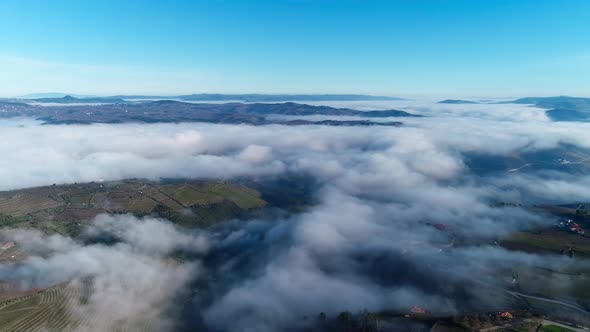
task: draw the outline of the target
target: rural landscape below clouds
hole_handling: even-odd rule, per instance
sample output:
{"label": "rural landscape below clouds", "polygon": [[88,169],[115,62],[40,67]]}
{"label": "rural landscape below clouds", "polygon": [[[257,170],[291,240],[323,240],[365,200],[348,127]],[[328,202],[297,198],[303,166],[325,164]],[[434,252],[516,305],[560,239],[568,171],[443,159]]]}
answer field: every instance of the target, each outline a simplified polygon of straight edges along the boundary
{"label": "rural landscape below clouds", "polygon": [[590,0],[498,0],[335,0],[191,0],[2,0],[0,12],[0,332],[590,332]]}
{"label": "rural landscape below clouds", "polygon": [[[145,119],[159,113],[153,101],[86,104],[82,98],[75,105],[8,100],[2,104],[1,138],[13,143],[2,145],[0,211],[3,225],[0,274],[6,294],[0,314],[8,330],[65,329],[84,331],[123,330],[192,330],[196,327],[221,331],[340,330],[344,325],[426,330],[438,326],[470,328],[508,323],[518,326],[536,325],[535,314],[582,324],[587,323],[590,241],[583,232],[588,224],[585,202],[590,195],[590,135],[581,121],[553,121],[542,106],[502,101],[357,100],[311,101],[307,103],[255,103],[210,104],[229,108],[227,117],[242,113],[268,119],[261,123],[176,120],[174,111],[167,111],[165,120],[146,121],[126,115],[118,121],[102,121],[104,112],[113,108],[140,110]],[[206,105],[176,101],[171,104],[197,118],[208,111]],[[36,113],[87,117],[81,122],[51,123]],[[348,125],[318,125],[313,123],[327,120]],[[510,313],[512,320],[500,317],[498,313]],[[366,112],[374,124],[365,125]],[[397,122],[393,127],[379,124]]]}

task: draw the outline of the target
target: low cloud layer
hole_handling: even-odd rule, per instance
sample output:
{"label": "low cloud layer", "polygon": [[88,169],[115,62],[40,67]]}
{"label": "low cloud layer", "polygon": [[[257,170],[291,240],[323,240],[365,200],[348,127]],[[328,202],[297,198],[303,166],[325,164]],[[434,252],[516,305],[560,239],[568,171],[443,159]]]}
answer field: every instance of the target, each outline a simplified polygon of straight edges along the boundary
{"label": "low cloud layer", "polygon": [[202,256],[207,251],[207,240],[198,234],[179,229],[167,221],[151,218],[140,219],[127,215],[112,216],[100,215],[95,219],[86,233],[82,237],[88,241],[109,235],[115,241],[109,245],[99,242],[84,244],[59,235],[48,236],[36,230],[1,230],[0,235],[4,241],[14,241],[30,255],[24,261],[0,266],[0,279],[14,284],[21,289],[52,287],[65,288],[60,294],[69,298],[65,309],[75,331],[105,331],[123,328],[135,331],[148,327],[159,331],[172,329],[175,325],[174,319],[169,313],[173,306],[175,297],[188,290],[187,284],[200,274],[200,269],[197,261],[180,263],[170,256],[176,249]]}
{"label": "low cloud layer", "polygon": [[[109,288],[113,280],[144,276],[126,298],[136,300],[154,279],[163,286],[141,311],[151,308],[161,301],[169,303],[195,275],[204,274],[205,291],[195,296],[182,320],[189,331],[196,324],[225,331],[256,331],[299,330],[320,312],[403,309],[418,303],[434,312],[453,312],[477,305],[488,308],[500,308],[509,304],[477,291],[465,292],[465,284],[497,286],[498,279],[491,276],[516,264],[558,267],[568,264],[568,260],[507,251],[488,243],[514,231],[553,224],[556,220],[517,206],[497,207],[498,202],[521,204],[582,201],[590,198],[590,178],[583,160],[590,149],[590,131],[587,124],[549,122],[542,110],[521,105],[449,105],[400,102],[409,110],[429,117],[404,119],[404,127],[240,126],[200,124],[131,124],[75,126],[43,126],[30,119],[0,120],[0,138],[11,143],[0,146],[0,189],[6,190],[32,186],[141,177],[151,179],[188,177],[204,179],[267,178],[296,174],[308,174],[318,182],[317,204],[304,212],[273,220],[253,220],[229,223],[205,235],[185,234],[166,222],[151,219],[137,220],[126,217],[99,217],[87,232],[88,237],[113,236],[119,240],[115,246],[83,245],[64,238],[14,232],[11,236],[28,236],[34,253],[50,250],[52,256],[32,256],[23,267],[5,266],[0,270],[2,278],[29,280],[43,274],[47,284],[111,270],[98,292],[105,300],[119,292]],[[170,264],[164,258],[176,249],[199,253],[205,257],[186,264]],[[335,106],[393,108],[394,104],[349,104]],[[439,231],[432,224],[448,224],[449,232]],[[140,312],[123,312],[114,318],[133,317]],[[76,264],[83,257],[92,264]]]}

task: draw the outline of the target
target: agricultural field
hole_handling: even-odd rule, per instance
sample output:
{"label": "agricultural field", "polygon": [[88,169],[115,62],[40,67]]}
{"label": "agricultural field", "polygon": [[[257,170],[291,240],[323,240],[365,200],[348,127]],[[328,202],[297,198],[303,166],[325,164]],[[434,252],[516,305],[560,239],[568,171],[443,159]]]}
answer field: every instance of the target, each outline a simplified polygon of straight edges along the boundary
{"label": "agricultural field", "polygon": [[[102,327],[106,324],[100,321],[100,317],[92,314],[93,310],[88,310],[87,306],[92,290],[91,279],[60,284],[45,289],[31,290],[16,297],[0,303],[0,331],[22,332],[41,331],[45,332],[58,331],[83,331],[94,330],[98,327]],[[117,322],[114,331],[157,331],[156,327],[151,326],[150,317],[144,317],[142,325],[134,322],[131,330],[129,322]]]}
{"label": "agricultural field", "polygon": [[55,208],[62,205],[61,199],[52,198],[51,191],[46,188],[43,188],[37,192],[24,190],[20,191],[6,192],[0,193],[0,212],[5,215],[21,216],[35,211]]}
{"label": "agricultural field", "polygon": [[65,285],[60,285],[37,291],[31,294],[15,298],[0,305],[0,331],[55,331],[73,329],[82,322],[75,322],[68,317],[67,308],[68,305],[76,305],[83,301],[85,294],[88,294],[89,290],[83,288],[65,287]]}
{"label": "agricultural field", "polygon": [[[554,205],[541,205],[530,207],[531,211],[546,214],[555,220],[555,226],[550,226],[545,228],[520,232],[516,232],[507,237],[500,239],[499,244],[504,247],[510,250],[519,250],[532,253],[545,254],[573,254],[573,256],[580,258],[590,259],[590,217],[587,212],[585,203],[572,203],[574,204]],[[570,219],[579,224],[583,229],[587,230],[587,234],[579,234],[557,227],[558,221],[562,221]]]}
{"label": "agricultural field", "polygon": [[542,332],[574,332],[574,330],[567,328],[559,326],[553,325],[545,325],[539,330]]}
{"label": "agricultural field", "polygon": [[[531,230],[516,232],[497,240],[497,244],[508,250],[525,252],[542,256],[551,256],[561,260],[561,264],[557,267],[540,263],[534,265],[526,264],[514,264],[510,270],[498,272],[497,279],[502,281],[506,288],[519,296],[530,312],[546,313],[563,321],[574,321],[584,325],[588,324],[587,312],[590,307],[590,239],[589,235],[590,225],[586,208],[587,204],[577,203],[573,204],[536,206],[531,208],[536,212],[543,213],[554,220],[555,225]],[[582,234],[569,230],[564,227],[558,227],[558,223],[571,219],[587,232]],[[555,331],[569,331],[559,326],[555,326]],[[549,326],[538,331],[553,331]]]}
{"label": "agricultural field", "polygon": [[556,227],[544,229],[535,231],[519,232],[514,233],[500,241],[500,245],[509,249],[520,250],[530,252],[552,254],[566,254],[570,248],[574,250],[574,255],[578,257],[590,259],[590,238],[562,230]]}
{"label": "agricultural field", "polygon": [[66,185],[56,185],[20,190],[0,192],[0,225],[10,227],[34,227],[50,233],[54,232],[70,236],[77,236],[82,225],[101,213],[119,214],[130,213],[138,216],[153,215],[164,217],[187,226],[206,226],[229,218],[238,217],[253,210],[263,207],[267,204],[258,191],[240,185],[218,182],[187,181],[164,184],[138,180],[125,180],[112,182],[96,182]]}
{"label": "agricultural field", "polygon": [[[78,237],[85,225],[100,213],[119,214],[128,213],[137,216],[151,215],[165,218],[187,227],[205,227],[221,221],[246,215],[268,205],[259,191],[241,185],[221,182],[183,181],[172,181],[161,183],[137,180],[112,181],[62,185],[56,185],[20,190],[0,192],[0,226],[11,228],[34,228],[49,234],[59,234],[74,238]],[[80,331],[105,330],[100,314],[88,314],[92,311],[86,304],[91,296],[91,283],[77,280],[42,288],[22,289],[15,283],[0,280],[0,331],[44,331]],[[0,264],[20,264],[28,258],[29,254],[21,244],[0,238]],[[109,326],[106,330],[123,331],[159,331],[158,327],[152,325],[152,317],[145,313],[139,322],[115,322],[115,326]]]}
{"label": "agricultural field", "polygon": [[[519,286],[521,291],[527,294],[550,298],[561,299],[575,303],[589,303],[590,295],[590,270],[586,267],[582,267],[576,262],[572,262],[572,265],[560,271],[556,271],[542,267],[528,267],[521,265],[513,267],[514,273],[518,276]],[[548,280],[554,281],[549,284]]]}

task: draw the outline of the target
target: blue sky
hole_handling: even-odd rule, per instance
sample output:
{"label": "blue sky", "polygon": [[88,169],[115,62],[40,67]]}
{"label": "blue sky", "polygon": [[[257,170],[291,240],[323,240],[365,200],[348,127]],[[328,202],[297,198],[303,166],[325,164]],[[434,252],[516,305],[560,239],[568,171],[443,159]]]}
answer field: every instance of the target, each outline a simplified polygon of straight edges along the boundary
{"label": "blue sky", "polygon": [[0,11],[0,95],[8,96],[34,92],[56,91],[85,94],[166,94],[204,92],[318,93],[366,93],[399,96],[472,96],[507,97],[527,95],[590,95],[590,1],[581,0],[411,1],[309,1],[305,0],[279,1],[22,1],[3,0]]}

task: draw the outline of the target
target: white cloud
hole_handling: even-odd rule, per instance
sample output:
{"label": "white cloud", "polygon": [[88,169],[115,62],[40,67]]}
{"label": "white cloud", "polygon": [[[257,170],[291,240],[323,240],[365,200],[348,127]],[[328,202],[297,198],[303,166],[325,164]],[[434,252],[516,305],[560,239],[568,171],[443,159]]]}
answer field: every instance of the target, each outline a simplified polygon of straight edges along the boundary
{"label": "white cloud", "polygon": [[[455,288],[486,279],[494,266],[508,269],[514,264],[545,264],[556,267],[567,263],[564,259],[509,252],[496,247],[461,247],[442,253],[438,251],[452,240],[428,224],[446,223],[455,235],[471,239],[492,239],[521,229],[554,224],[554,220],[518,207],[495,208],[493,202],[562,201],[580,200],[590,197],[590,178],[587,173],[569,174],[553,156],[575,152],[584,155],[590,147],[588,124],[549,122],[541,110],[523,105],[444,105],[412,101],[407,109],[430,116],[425,118],[404,118],[402,127],[257,126],[198,124],[143,124],[44,126],[30,119],[0,120],[0,140],[11,143],[0,145],[0,189],[9,189],[65,182],[78,182],[102,179],[181,177],[227,179],[245,176],[266,177],[288,174],[310,174],[317,182],[316,205],[301,213],[267,223],[255,220],[229,224],[205,240],[199,236],[180,234],[174,226],[157,220],[129,221],[104,216],[95,222],[98,228],[122,238],[121,255],[141,255],[139,262],[122,262],[138,270],[175,247],[213,253],[206,273],[212,273],[211,303],[195,309],[195,315],[203,311],[205,324],[227,330],[275,331],[297,326],[299,317],[348,310],[406,308],[419,302],[433,311],[460,308],[464,300],[453,297]],[[83,259],[67,250],[75,245],[62,238],[38,240],[33,236],[31,242],[44,242],[37,247],[76,262]],[[80,270],[66,268],[60,260],[38,261],[48,271],[73,271],[65,277],[77,276]],[[537,166],[522,173],[508,173],[512,161],[523,162],[532,155]],[[96,272],[111,260],[90,262],[89,271]],[[484,155],[486,169],[478,169],[472,159]],[[380,108],[394,108],[390,103],[375,103]],[[168,277],[184,281],[184,272]],[[175,292],[167,288],[157,299]],[[543,157],[543,153],[554,150],[554,155]],[[104,290],[106,300],[113,289]],[[157,232],[162,238],[150,237]],[[465,296],[480,296],[477,292]]]}
{"label": "white cloud", "polygon": [[[15,241],[31,255],[19,264],[0,264],[0,277],[3,281],[15,283],[23,288],[56,286],[65,288],[62,294],[88,294],[86,301],[80,303],[74,295],[65,304],[65,315],[73,322],[80,322],[74,331],[104,331],[118,329],[140,330],[147,325],[160,331],[173,330],[176,321],[168,312],[172,307],[174,298],[186,290],[189,282],[198,276],[200,270],[196,261],[183,263],[172,260],[169,256],[173,250],[182,250],[202,254],[206,252],[207,242],[202,236],[179,229],[168,222],[152,218],[138,219],[128,215],[114,216],[99,215],[92,225],[92,230],[85,236],[92,238],[105,234],[118,238],[120,242],[110,245],[96,244],[83,244],[58,235],[49,236],[33,230],[0,230],[0,236],[5,240]],[[90,288],[87,292],[82,288]]]}

